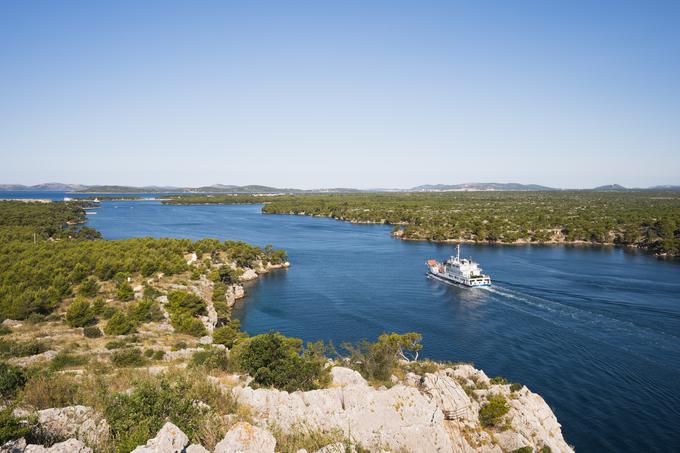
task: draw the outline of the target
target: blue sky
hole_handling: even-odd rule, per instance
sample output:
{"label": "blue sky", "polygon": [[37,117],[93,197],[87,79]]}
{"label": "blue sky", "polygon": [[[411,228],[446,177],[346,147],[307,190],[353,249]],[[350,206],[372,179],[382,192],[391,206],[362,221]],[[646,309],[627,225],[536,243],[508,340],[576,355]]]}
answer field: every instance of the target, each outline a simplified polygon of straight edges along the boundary
{"label": "blue sky", "polygon": [[93,2],[17,1],[0,2],[0,183],[65,182],[148,185],[262,184],[291,187],[411,187],[419,184],[481,181],[537,183],[560,187],[586,187],[614,182],[629,186],[680,183],[680,2],[573,1],[419,2],[385,1]]}

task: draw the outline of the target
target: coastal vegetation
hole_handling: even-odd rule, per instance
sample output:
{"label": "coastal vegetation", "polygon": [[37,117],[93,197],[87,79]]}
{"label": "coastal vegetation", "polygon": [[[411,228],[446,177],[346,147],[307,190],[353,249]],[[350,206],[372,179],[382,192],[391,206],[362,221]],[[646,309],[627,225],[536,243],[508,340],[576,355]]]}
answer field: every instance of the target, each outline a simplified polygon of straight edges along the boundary
{"label": "coastal vegetation", "polygon": [[522,243],[558,243],[613,244],[638,247],[659,255],[680,255],[680,194],[673,192],[636,191],[618,192],[572,191],[503,192],[486,191],[480,192],[315,194],[270,196],[232,195],[180,195],[163,202],[170,204],[221,204],[264,203],[262,213],[320,216],[360,223],[377,223],[394,225],[393,235],[407,240],[446,241],[513,244]]}

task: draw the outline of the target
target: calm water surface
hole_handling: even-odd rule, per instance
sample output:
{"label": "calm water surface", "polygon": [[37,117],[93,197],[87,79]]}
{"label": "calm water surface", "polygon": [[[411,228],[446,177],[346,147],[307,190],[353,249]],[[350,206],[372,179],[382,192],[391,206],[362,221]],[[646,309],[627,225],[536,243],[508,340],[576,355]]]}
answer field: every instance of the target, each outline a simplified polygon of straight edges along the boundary
{"label": "calm water surface", "polygon": [[374,338],[384,331],[418,331],[424,335],[424,355],[435,359],[472,362],[492,376],[499,375],[527,385],[545,398],[563,425],[564,437],[580,451],[670,451],[680,449],[680,264],[613,248],[594,248],[522,246],[465,246],[462,254],[474,256],[492,276],[496,285],[488,289],[461,289],[425,279],[425,259],[442,258],[455,252],[453,246],[392,240],[387,226],[357,225],[320,218],[262,215],[259,206],[162,206],[157,202],[105,202],[89,222],[109,239],[143,236],[236,239],[260,245],[272,244],[289,252],[291,269],[273,272],[248,287],[248,295],[235,312],[251,335],[273,329],[308,340],[354,341],[363,338]]}

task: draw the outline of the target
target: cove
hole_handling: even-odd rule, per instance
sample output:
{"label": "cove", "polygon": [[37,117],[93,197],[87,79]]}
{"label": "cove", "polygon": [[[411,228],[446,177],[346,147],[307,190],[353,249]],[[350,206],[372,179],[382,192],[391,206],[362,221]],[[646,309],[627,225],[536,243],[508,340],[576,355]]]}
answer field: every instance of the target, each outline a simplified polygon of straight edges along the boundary
{"label": "cove", "polygon": [[491,376],[499,375],[524,384],[544,397],[563,425],[564,437],[580,451],[667,451],[680,444],[680,389],[680,264],[621,249],[554,246],[462,246],[462,255],[477,259],[495,282],[490,289],[470,289],[447,286],[425,278],[425,259],[446,257],[454,252],[454,246],[392,239],[385,225],[358,225],[322,218],[260,214],[261,206],[165,206],[156,201],[104,201],[97,214],[87,220],[108,239],[145,236],[234,239],[261,245],[271,244],[288,252],[292,268],[271,273],[246,288],[248,295],[234,312],[250,335],[275,330],[307,340],[355,341],[389,331],[423,333],[424,348],[421,355],[439,360],[472,362]]}

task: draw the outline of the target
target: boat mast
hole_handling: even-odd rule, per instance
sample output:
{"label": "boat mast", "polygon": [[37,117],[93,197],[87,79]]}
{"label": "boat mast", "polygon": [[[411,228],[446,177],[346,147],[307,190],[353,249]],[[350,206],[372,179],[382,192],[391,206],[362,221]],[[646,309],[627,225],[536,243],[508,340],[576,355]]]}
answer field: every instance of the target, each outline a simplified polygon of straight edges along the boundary
{"label": "boat mast", "polygon": [[457,261],[460,261],[460,244],[457,244]]}

